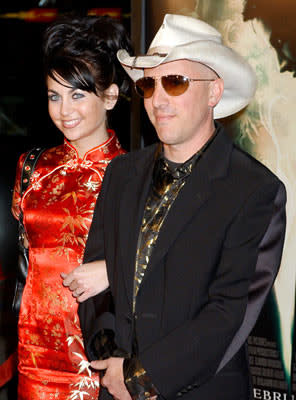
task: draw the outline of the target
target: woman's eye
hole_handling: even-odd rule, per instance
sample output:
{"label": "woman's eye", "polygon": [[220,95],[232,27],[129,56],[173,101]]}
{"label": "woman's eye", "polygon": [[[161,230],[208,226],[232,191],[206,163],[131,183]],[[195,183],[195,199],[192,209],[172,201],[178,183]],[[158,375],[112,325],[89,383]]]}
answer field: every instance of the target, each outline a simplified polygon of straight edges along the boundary
{"label": "woman's eye", "polygon": [[74,98],[72,99],[79,99],[85,97],[82,93],[75,92],[77,93],[73,93],[72,97]]}
{"label": "woman's eye", "polygon": [[55,94],[48,94],[48,100],[53,101],[57,101],[59,99],[59,95]]}

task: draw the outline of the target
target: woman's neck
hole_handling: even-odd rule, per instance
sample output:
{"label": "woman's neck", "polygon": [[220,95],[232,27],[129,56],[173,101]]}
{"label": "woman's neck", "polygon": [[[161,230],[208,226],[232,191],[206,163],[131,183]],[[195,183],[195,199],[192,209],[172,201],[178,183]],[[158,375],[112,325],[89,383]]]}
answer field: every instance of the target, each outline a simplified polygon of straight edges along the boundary
{"label": "woman's neck", "polygon": [[107,130],[104,133],[97,136],[83,138],[73,141],[70,142],[73,147],[75,147],[76,150],[78,154],[79,158],[83,159],[86,153],[90,150],[102,144],[107,141],[110,135],[109,134]]}

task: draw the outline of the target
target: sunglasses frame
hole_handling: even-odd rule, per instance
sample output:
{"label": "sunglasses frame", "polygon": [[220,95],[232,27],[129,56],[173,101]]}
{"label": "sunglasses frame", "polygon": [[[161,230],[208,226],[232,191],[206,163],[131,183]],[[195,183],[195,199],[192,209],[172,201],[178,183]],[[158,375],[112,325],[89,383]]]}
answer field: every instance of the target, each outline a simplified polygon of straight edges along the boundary
{"label": "sunglasses frame", "polygon": [[[184,75],[174,74],[169,74],[167,75],[163,75],[159,77],[152,76],[139,78],[134,83],[135,90],[138,95],[142,98],[147,99],[152,97],[154,93],[155,89],[155,81],[161,81],[161,84],[166,93],[170,96],[175,97],[179,96],[183,94],[187,91],[190,82],[194,82],[201,81],[201,82],[206,81],[214,81],[219,78],[214,79],[210,79],[194,78],[190,78]],[[162,79],[167,77],[180,77],[184,79],[184,82],[188,83],[188,85],[182,93],[176,95],[168,93],[164,86],[163,85]],[[154,83],[154,86],[151,95],[146,97],[145,96],[140,94],[137,87],[137,82],[141,80],[146,79],[144,78],[153,79]]]}

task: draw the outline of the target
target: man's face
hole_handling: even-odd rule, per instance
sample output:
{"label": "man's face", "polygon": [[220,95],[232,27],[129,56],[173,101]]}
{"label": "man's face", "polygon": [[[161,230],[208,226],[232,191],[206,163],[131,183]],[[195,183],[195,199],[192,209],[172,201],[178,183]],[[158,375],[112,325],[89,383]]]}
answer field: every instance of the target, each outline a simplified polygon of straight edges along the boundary
{"label": "man's face", "polygon": [[[218,79],[213,82],[206,81],[202,82],[198,81],[190,83],[186,92],[178,96],[170,96],[163,88],[160,80],[155,81],[155,89],[152,97],[144,100],[144,105],[150,120],[154,126],[160,140],[164,145],[165,155],[173,161],[181,162],[184,161],[197,151],[206,141],[213,132],[214,127],[213,122],[212,109],[215,103],[219,101],[220,97],[213,100],[213,88],[217,81],[222,81],[217,76],[214,72],[205,66],[199,63],[186,60],[179,60],[160,65],[154,68],[144,70],[144,75],[148,77],[159,77],[172,74],[181,75],[196,79]],[[221,83],[222,87],[223,92],[223,83]]]}

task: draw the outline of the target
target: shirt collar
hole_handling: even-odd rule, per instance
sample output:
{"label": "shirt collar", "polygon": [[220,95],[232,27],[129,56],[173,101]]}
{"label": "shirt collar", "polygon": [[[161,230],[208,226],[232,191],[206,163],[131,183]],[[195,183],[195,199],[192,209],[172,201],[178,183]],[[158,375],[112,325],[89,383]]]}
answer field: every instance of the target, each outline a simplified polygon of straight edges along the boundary
{"label": "shirt collar", "polygon": [[202,147],[202,148],[192,155],[189,159],[182,163],[177,163],[171,162],[165,158],[163,151],[163,147],[161,143],[157,146],[155,156],[156,164],[159,164],[155,169],[161,168],[171,175],[173,179],[181,179],[189,175],[199,159],[205,152],[213,141],[217,134],[218,130],[219,129],[215,129],[214,133],[212,135]]}

